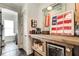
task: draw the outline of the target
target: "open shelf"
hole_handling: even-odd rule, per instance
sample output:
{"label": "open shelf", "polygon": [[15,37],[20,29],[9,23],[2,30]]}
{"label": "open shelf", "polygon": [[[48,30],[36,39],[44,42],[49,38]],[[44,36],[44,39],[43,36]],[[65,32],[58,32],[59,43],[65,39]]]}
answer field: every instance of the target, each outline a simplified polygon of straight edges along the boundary
{"label": "open shelf", "polygon": [[34,50],[43,56],[47,55],[46,54],[45,52],[40,50],[40,49],[33,46],[32,47],[33,51]]}

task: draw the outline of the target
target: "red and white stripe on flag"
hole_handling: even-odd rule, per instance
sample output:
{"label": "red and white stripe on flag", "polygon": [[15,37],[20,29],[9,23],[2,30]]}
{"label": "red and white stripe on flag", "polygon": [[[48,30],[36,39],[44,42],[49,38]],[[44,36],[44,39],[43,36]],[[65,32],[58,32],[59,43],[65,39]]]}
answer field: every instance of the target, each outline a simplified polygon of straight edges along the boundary
{"label": "red and white stripe on flag", "polygon": [[56,29],[57,30],[56,26],[57,28],[57,25],[53,25],[55,26],[52,26],[52,34],[56,34],[57,33]]}
{"label": "red and white stripe on flag", "polygon": [[59,15],[57,17],[57,34],[62,34],[63,32],[63,23],[64,17],[63,19],[63,14]]}
{"label": "red and white stripe on flag", "polygon": [[64,15],[64,27],[63,25],[64,29],[64,34],[67,35],[74,35],[74,21],[73,16],[74,16],[72,11],[68,11],[70,12],[66,12]]}

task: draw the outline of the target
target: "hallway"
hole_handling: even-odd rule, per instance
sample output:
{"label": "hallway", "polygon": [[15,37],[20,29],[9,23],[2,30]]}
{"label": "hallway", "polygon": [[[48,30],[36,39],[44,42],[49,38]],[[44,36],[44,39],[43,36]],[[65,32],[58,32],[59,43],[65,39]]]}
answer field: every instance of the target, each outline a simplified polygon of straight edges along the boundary
{"label": "hallway", "polygon": [[26,56],[26,54],[24,50],[20,49],[18,49],[18,47],[15,42],[7,42],[9,43],[5,43],[5,45],[2,49],[2,56]]}

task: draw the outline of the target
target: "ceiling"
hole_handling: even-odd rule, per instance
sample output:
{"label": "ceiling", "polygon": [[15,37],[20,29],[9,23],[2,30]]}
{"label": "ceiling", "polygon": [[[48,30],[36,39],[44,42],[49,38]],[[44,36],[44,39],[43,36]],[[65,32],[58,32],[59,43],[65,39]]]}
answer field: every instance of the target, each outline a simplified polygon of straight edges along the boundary
{"label": "ceiling", "polygon": [[15,7],[21,7],[26,3],[0,3],[1,4],[8,6]]}
{"label": "ceiling", "polygon": [[25,3],[0,3],[0,7],[7,8],[15,11],[20,13],[21,10]]}

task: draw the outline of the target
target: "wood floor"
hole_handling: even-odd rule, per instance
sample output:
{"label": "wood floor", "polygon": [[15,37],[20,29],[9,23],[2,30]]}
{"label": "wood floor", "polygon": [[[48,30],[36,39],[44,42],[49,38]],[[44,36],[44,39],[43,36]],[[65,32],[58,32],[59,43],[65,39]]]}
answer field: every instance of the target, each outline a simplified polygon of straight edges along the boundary
{"label": "wood floor", "polygon": [[18,47],[15,42],[7,42],[9,43],[5,43],[5,45],[2,49],[2,55],[0,56],[26,56],[26,52],[22,49],[18,49]]}

